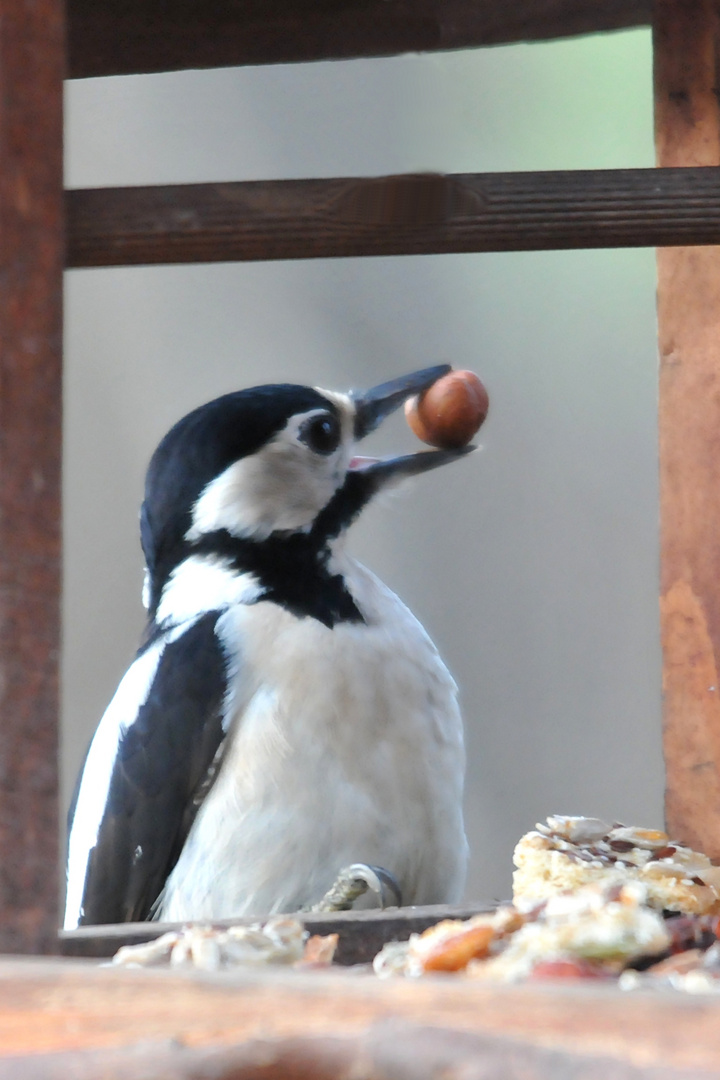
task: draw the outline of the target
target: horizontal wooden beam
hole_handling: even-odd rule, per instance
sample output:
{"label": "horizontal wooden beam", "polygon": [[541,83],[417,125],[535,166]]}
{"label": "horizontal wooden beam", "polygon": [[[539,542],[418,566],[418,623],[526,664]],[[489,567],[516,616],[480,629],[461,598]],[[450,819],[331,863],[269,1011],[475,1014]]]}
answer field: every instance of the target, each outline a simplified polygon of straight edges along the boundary
{"label": "horizontal wooden beam", "polygon": [[[493,906],[477,903],[460,905],[436,905],[323,913],[297,912],[295,916],[311,935],[339,934],[334,963],[342,965],[369,963],[388,941],[406,941],[412,933],[420,933],[444,919],[467,919],[479,913],[494,910]],[[183,924],[149,922],[86,926],[73,930],[59,932],[60,951],[64,956],[109,958],[122,946],[143,944],[156,939],[166,932],[181,929]],[[214,920],[213,925],[218,928],[256,924],[257,918]]]}
{"label": "horizontal wooden beam", "polygon": [[78,267],[519,250],[720,244],[720,168],[679,168],[668,169],[457,175],[422,174],[369,179],[296,180],[66,191],[68,268]]}
{"label": "horizontal wooden beam", "polygon": [[71,78],[211,67],[380,56],[553,38],[650,24],[651,0],[382,0],[233,0],[68,0],[68,73]]}

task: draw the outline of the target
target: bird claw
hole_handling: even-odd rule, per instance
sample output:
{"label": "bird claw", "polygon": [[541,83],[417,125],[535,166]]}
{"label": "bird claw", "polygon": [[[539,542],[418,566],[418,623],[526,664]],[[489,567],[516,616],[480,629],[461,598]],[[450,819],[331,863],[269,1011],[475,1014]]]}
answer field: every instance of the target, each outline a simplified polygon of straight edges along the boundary
{"label": "bird claw", "polygon": [[332,886],[319,902],[309,909],[314,912],[332,912],[352,909],[356,900],[370,890],[378,897],[381,909],[392,906],[401,906],[402,900],[401,889],[394,875],[384,868],[362,863],[356,863],[341,870]]}

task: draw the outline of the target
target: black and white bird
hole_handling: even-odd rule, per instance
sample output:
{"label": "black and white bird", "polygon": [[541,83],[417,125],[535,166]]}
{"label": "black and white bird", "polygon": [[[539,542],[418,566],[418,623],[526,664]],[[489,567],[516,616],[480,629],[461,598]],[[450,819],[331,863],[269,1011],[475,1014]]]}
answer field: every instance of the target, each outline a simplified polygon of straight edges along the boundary
{"label": "black and white bird", "polygon": [[410,396],[427,388],[449,370],[444,364],[389,382],[364,393],[341,394],[297,385],[268,385],[224,395],[186,415],[164,437],[148,466],[140,534],[147,565],[145,600],[150,615],[143,643],[96,730],[81,775],[70,820],[65,927],[156,918],[178,921],[295,911],[318,900],[348,863],[362,862],[386,868],[397,881],[407,904],[455,902],[463,890],[467,853],[461,808],[464,771],[463,737],[455,684],[422,626],[392,592],[345,551],[345,531],[373,495],[390,483],[455,460],[471,449],[427,451],[383,460],[355,456],[355,445]]}

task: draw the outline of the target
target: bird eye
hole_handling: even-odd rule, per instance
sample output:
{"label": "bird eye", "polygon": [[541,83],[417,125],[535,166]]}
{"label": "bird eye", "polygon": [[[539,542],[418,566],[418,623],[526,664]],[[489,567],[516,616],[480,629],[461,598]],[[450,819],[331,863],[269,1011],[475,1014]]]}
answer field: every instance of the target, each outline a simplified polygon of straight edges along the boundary
{"label": "bird eye", "polygon": [[325,455],[329,454],[336,450],[340,442],[341,429],[339,420],[331,414],[322,414],[306,421],[302,426],[299,433],[299,437],[313,452]]}

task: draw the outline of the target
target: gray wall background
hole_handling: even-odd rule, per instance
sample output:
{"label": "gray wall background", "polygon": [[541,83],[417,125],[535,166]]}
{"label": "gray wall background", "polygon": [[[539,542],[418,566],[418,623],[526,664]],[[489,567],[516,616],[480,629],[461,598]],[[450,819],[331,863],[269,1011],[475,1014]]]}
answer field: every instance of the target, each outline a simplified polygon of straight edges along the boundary
{"label": "gray wall background", "polygon": [[[88,739],[135,649],[143,621],[137,516],[146,461],[165,430],[185,411],[221,393],[261,381],[291,380],[337,388],[364,386],[441,360],[478,371],[490,390],[491,414],[481,434],[483,452],[370,508],[354,530],[354,551],[401,595],[429,629],[461,687],[468,746],[467,822],[473,855],[467,895],[486,899],[509,894],[513,843],[539,818],[553,812],[599,815],[651,825],[662,821],[656,447],[656,354],[653,251],[644,250],[500,254],[74,271],[66,277],[65,567],[62,770],[66,802]],[[67,89],[67,184],[78,186],[389,173],[422,169],[465,171],[648,166],[653,163],[649,33],[633,32],[547,44],[428,56],[72,82]],[[417,446],[400,416],[373,439],[384,453]]]}

